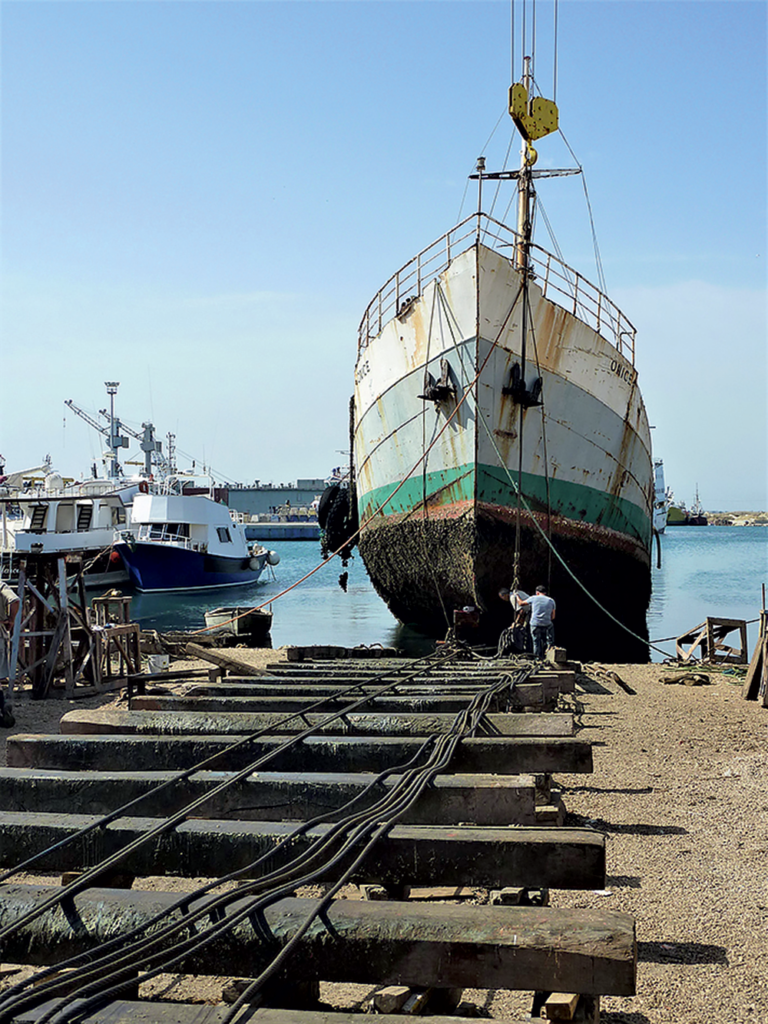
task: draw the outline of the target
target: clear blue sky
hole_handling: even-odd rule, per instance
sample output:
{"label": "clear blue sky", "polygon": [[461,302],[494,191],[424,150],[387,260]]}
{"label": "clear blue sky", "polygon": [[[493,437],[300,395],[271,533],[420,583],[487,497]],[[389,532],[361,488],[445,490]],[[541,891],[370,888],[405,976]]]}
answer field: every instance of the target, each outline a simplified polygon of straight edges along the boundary
{"label": "clear blue sky", "polygon": [[[482,152],[491,170],[502,165],[513,127],[505,111],[510,75],[510,8],[507,2],[249,2],[43,2],[4,0],[0,8],[2,39],[2,399],[0,447],[10,470],[37,464],[49,452],[60,471],[79,476],[102,447],[94,433],[63,406],[69,397],[92,414],[107,404],[103,381],[119,380],[118,411],[133,428],[151,417],[162,436],[173,430],[180,450],[212,464],[220,479],[278,481],[325,474],[344,458],[358,319],[385,278],[475,206],[465,180]],[[659,455],[676,496],[691,503],[696,485],[706,508],[766,508],[766,4],[760,1],[561,0],[557,94],[563,131],[586,173],[609,293],[638,327],[638,369]],[[580,178],[545,182],[541,199],[567,262],[596,280],[590,232]],[[552,86],[551,3],[537,3],[537,80],[547,96]],[[565,166],[571,158],[557,137],[540,143],[540,166]]]}

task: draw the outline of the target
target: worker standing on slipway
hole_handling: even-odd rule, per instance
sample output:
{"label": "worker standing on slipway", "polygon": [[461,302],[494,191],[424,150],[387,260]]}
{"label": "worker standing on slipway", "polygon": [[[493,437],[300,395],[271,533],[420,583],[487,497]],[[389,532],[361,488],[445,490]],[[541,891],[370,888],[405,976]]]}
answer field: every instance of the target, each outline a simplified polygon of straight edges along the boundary
{"label": "worker standing on slipway", "polygon": [[542,586],[537,586],[535,594],[526,600],[520,601],[520,605],[529,605],[531,609],[530,628],[533,646],[534,658],[542,660],[547,647],[554,646],[554,622],[556,610],[556,605],[554,600],[546,594],[546,588]]}

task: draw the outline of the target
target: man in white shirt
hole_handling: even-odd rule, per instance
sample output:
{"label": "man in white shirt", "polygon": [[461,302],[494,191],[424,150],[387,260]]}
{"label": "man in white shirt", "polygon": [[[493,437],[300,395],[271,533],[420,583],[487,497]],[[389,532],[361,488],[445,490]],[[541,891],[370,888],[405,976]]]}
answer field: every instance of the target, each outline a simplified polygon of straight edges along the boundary
{"label": "man in white shirt", "polygon": [[556,607],[554,600],[546,594],[546,587],[538,586],[534,595],[526,600],[519,603],[531,606],[530,628],[533,645],[534,658],[543,659],[547,647],[554,645],[554,623]]}

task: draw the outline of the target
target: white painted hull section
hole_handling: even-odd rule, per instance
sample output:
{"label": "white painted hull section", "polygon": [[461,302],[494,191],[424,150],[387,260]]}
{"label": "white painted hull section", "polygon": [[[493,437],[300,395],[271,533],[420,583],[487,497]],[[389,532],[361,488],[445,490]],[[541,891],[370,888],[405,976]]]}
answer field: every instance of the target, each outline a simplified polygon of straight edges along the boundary
{"label": "white painted hull section", "polygon": [[[368,495],[394,489],[415,466],[456,407],[454,402],[429,403],[421,399],[425,366],[439,379],[441,357],[449,360],[458,400],[470,393],[426,458],[427,473],[455,473],[459,467],[492,467],[509,505],[518,465],[519,406],[501,391],[509,382],[513,364],[520,361],[522,330],[519,274],[506,257],[482,245],[460,254],[412,305],[407,317],[391,319],[362,351],[356,370],[356,420],[355,451],[358,503],[364,511]],[[542,479],[548,471],[551,489],[562,496],[553,510],[569,518],[595,521],[602,494],[612,509],[609,518],[616,522],[615,505],[628,510],[627,533],[647,548],[649,544],[653,494],[649,428],[634,369],[613,345],[586,324],[543,297],[535,281],[529,287],[535,347],[529,334],[526,359],[526,382],[542,375],[544,406],[526,410],[523,427],[523,473]],[[595,493],[593,508],[581,507],[573,495]],[[421,478],[423,462],[413,477]]]}

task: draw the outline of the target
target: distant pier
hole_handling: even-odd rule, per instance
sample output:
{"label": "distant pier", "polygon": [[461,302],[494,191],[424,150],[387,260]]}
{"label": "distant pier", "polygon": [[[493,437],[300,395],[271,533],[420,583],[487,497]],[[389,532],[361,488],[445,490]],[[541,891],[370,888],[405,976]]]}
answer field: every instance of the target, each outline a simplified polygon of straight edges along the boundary
{"label": "distant pier", "polygon": [[273,541],[320,540],[320,528],[317,521],[258,521],[244,524],[246,537],[249,541]]}

